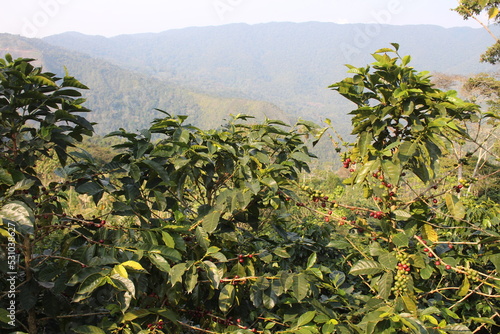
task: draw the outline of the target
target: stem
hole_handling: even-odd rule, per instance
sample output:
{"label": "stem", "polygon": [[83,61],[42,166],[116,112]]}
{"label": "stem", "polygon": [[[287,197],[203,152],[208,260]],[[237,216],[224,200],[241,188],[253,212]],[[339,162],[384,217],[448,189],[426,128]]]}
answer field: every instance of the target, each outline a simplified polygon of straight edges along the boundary
{"label": "stem", "polygon": [[[30,282],[33,278],[31,267],[32,252],[31,243],[29,237],[25,237],[23,242],[24,250],[25,265],[26,281],[24,282]],[[27,311],[28,315],[28,330],[30,334],[38,334],[37,326],[36,311],[33,307]]]}

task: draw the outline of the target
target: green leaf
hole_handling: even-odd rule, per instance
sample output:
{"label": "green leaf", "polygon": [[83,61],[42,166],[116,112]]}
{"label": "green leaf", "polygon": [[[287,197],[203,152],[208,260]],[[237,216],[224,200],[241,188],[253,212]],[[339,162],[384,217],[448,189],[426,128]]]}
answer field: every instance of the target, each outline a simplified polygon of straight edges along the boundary
{"label": "green leaf", "polygon": [[409,55],[407,55],[403,57],[402,60],[402,65],[405,66],[410,62],[411,62],[411,56]]}
{"label": "green leaf", "polygon": [[410,312],[414,314],[417,312],[417,306],[413,298],[409,296],[405,295],[401,297],[403,301],[406,309]]}
{"label": "green leaf", "polygon": [[148,256],[152,263],[160,270],[169,273],[171,268],[169,264],[165,258],[159,254],[155,253],[149,253]]}
{"label": "green leaf", "polygon": [[279,247],[281,248],[276,248],[273,253],[278,256],[282,258],[290,258],[291,256],[287,251],[285,248],[283,248]]}
{"label": "green leaf", "polygon": [[186,273],[186,277],[184,282],[186,290],[188,294],[192,293],[198,282],[198,272],[197,267],[193,265],[188,269]]}
{"label": "green leaf", "polygon": [[79,334],[106,334],[103,330],[95,326],[89,325],[82,325],[75,328],[72,330]]}
{"label": "green leaf", "polygon": [[135,319],[144,317],[150,314],[151,314],[151,312],[145,309],[140,309],[136,310],[131,310],[124,314],[122,322],[129,322],[135,320]]}
{"label": "green leaf", "polygon": [[202,248],[206,250],[209,247],[210,243],[207,232],[205,231],[203,227],[199,226],[198,226],[195,231],[195,236],[198,243]]}
{"label": "green leaf", "polygon": [[88,182],[77,186],[75,189],[78,193],[83,194],[87,194],[91,196],[92,196],[101,192],[103,192],[103,188],[96,182]]}
{"label": "green leaf", "polygon": [[470,320],[481,324],[485,324],[496,325],[496,322],[492,319],[484,317],[469,317]]}
{"label": "green leaf", "polygon": [[380,297],[387,300],[390,296],[391,294],[391,290],[393,285],[393,281],[394,281],[392,272],[387,272],[382,275],[378,282],[378,290]]}
{"label": "green leaf", "polygon": [[219,302],[218,304],[221,311],[225,314],[227,314],[233,305],[235,297],[235,287],[231,284],[226,284],[222,289],[219,296]]}
{"label": "green leaf", "polygon": [[303,326],[309,323],[313,320],[316,315],[316,311],[309,311],[301,315],[297,321],[297,322],[296,326],[299,327]]}
{"label": "green leaf", "polygon": [[351,267],[350,274],[357,275],[373,275],[381,272],[384,271],[384,267],[379,263],[377,261],[371,260],[365,260],[365,259],[359,261]]}
{"label": "green leaf", "polygon": [[450,334],[473,334],[473,332],[466,326],[462,324],[452,324],[454,325],[449,325],[444,328],[444,331]]}
{"label": "green leaf", "polygon": [[299,302],[306,297],[309,291],[309,283],[307,279],[305,274],[299,274],[294,276],[293,277],[292,290],[295,296],[295,297]]}
{"label": "green leaf", "polygon": [[36,76],[31,76],[30,79],[34,82],[43,85],[51,86],[53,87],[57,87],[57,84],[53,81],[45,76],[41,75],[34,75]]}
{"label": "green leaf", "polygon": [[425,267],[420,270],[420,275],[423,280],[427,280],[428,279],[432,276],[433,270],[433,268],[431,266],[427,265]]}
{"label": "green leaf", "polygon": [[323,325],[321,331],[322,334],[331,334],[335,333],[336,329],[336,325],[338,324],[338,321],[334,319],[331,319]]}
{"label": "green leaf", "polygon": [[9,171],[5,169],[1,168],[0,169],[0,184],[14,185],[14,182],[13,177]]}
{"label": "green leaf", "polygon": [[162,309],[155,312],[162,317],[166,318],[172,322],[176,324],[179,319],[178,315],[173,311],[169,309]]}
{"label": "green leaf", "polygon": [[360,152],[360,157],[365,157],[369,148],[370,145],[373,140],[373,136],[371,132],[363,131],[359,136],[358,143],[357,141],[357,146]]}
{"label": "green leaf", "polygon": [[202,267],[204,268],[208,275],[208,277],[212,284],[213,288],[217,289],[219,285],[220,281],[221,278],[218,270],[216,266],[213,262],[209,261],[203,261],[202,263]]}
{"label": "green leaf", "polygon": [[408,247],[409,241],[409,239],[407,235],[403,233],[399,233],[395,235],[394,236],[392,240],[395,246],[400,247]]}
{"label": "green leaf", "polygon": [[179,282],[182,282],[182,277],[186,270],[186,263],[179,263],[172,267],[170,271],[170,280],[169,278],[170,283],[172,286]]}
{"label": "green leaf", "polygon": [[33,234],[34,229],[34,225],[35,219],[34,214],[30,207],[24,203],[20,201],[13,201],[3,206],[0,211],[0,217],[4,222],[4,224],[12,224],[16,226],[16,231],[24,235]]}
{"label": "green leaf", "polygon": [[81,295],[90,293],[93,291],[97,288],[105,284],[106,282],[106,277],[99,273],[98,273],[91,275],[85,279],[85,280],[80,286],[77,294],[81,294]]}
{"label": "green leaf", "polygon": [[204,217],[203,218],[202,226],[207,233],[213,233],[216,229],[219,223],[219,220],[221,215],[221,211],[217,210],[214,210],[208,214]]}
{"label": "green leaf", "polygon": [[159,177],[166,183],[169,184],[170,180],[170,178],[164,167],[160,164],[152,160],[143,160],[142,162],[156,172]]}
{"label": "green leaf", "polygon": [[291,154],[290,157],[291,158],[298,161],[305,162],[309,162],[311,161],[311,157],[307,154],[303,152],[295,152]]}
{"label": "green leaf", "polygon": [[89,88],[73,77],[71,76],[66,75],[63,79],[62,87],[70,87],[82,89],[89,89]]}
{"label": "green leaf", "polygon": [[316,262],[317,260],[317,256],[316,252],[315,252],[311,254],[308,259],[307,264],[307,268],[311,268]]}
{"label": "green leaf", "polygon": [[39,295],[40,289],[39,283],[32,280],[27,282],[27,284],[21,285],[19,296],[19,306],[25,310],[29,310],[36,306]]}
{"label": "green leaf", "polygon": [[164,231],[162,231],[162,239],[165,245],[170,248],[175,248],[175,241],[172,236],[168,233]]}
{"label": "green leaf", "polygon": [[399,181],[401,173],[401,166],[398,164],[396,164],[389,160],[383,160],[382,163],[382,170],[384,174],[393,185],[395,185],[399,183]]}
{"label": "green leaf", "polygon": [[378,262],[382,265],[387,269],[391,270],[396,267],[398,263],[398,259],[397,258],[393,253],[385,252],[378,257]]}
{"label": "green leaf", "polygon": [[24,179],[20,181],[16,183],[15,183],[13,187],[9,188],[9,192],[8,190],[9,195],[13,195],[15,191],[27,190],[32,187],[35,183],[35,180],[29,179]]}
{"label": "green leaf", "polygon": [[407,211],[401,210],[397,210],[393,211],[393,213],[399,221],[400,220],[407,220],[412,217],[411,213]]}

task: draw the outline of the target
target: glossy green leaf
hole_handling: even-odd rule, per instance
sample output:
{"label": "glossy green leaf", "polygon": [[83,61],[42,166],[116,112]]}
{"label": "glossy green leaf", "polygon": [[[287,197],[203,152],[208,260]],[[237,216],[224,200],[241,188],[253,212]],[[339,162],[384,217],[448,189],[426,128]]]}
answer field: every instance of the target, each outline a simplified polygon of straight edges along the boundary
{"label": "glossy green leaf", "polygon": [[395,246],[400,247],[408,247],[409,241],[409,240],[408,236],[404,233],[397,233],[397,234],[393,236],[392,242],[393,242]]}
{"label": "glossy green leaf", "polygon": [[106,282],[106,277],[103,276],[99,273],[95,273],[97,274],[93,274],[86,278],[80,286],[77,293],[81,295],[90,293],[93,291],[97,288],[105,284]]}
{"label": "glossy green leaf", "polygon": [[351,267],[350,274],[357,275],[373,275],[381,272],[384,271],[384,267],[379,263],[377,261],[371,260],[360,260]]}
{"label": "glossy green leaf", "polygon": [[186,291],[188,294],[192,293],[198,282],[198,272],[197,267],[193,265],[186,272],[186,277],[184,281],[185,287],[186,287]]}
{"label": "glossy green leaf", "polygon": [[226,314],[232,307],[234,303],[235,295],[235,287],[231,284],[226,284],[222,289],[220,292],[219,297],[219,303],[218,303],[220,311]]}
{"label": "glossy green leaf", "polygon": [[422,279],[426,280],[430,278],[432,276],[433,272],[433,268],[431,266],[427,265],[425,267],[420,270],[420,275]]}
{"label": "glossy green leaf", "polygon": [[169,272],[170,276],[169,280],[171,285],[174,285],[179,282],[182,282],[182,277],[184,274],[186,270],[186,263],[180,263],[175,265],[174,265]]}
{"label": "glossy green leaf", "polygon": [[306,277],[306,275],[302,274],[298,274],[294,276],[293,277],[292,286],[292,290],[296,299],[299,301],[303,300],[307,295],[309,291],[309,283]]}
{"label": "glossy green leaf", "polygon": [[307,264],[307,268],[311,268],[316,263],[317,259],[317,255],[315,252],[311,254],[308,259]]}
{"label": "glossy green leaf", "polygon": [[309,323],[313,320],[316,315],[316,311],[308,311],[301,315],[297,321],[297,322],[296,326],[299,327],[303,326]]}
{"label": "glossy green leaf", "polygon": [[149,253],[148,256],[152,263],[160,270],[164,272],[170,272],[171,267],[165,258],[159,254],[155,253]]}
{"label": "glossy green leaf", "polygon": [[393,276],[392,272],[388,272],[384,273],[380,279],[377,284],[378,286],[378,292],[380,297],[387,300],[390,296],[392,292],[391,291],[393,284],[394,279]]}
{"label": "glossy green leaf", "polygon": [[221,211],[217,210],[214,210],[203,218],[202,226],[207,233],[213,233],[216,229],[219,223],[219,220],[221,215]]}
{"label": "glossy green leaf", "polygon": [[139,309],[135,310],[131,310],[124,314],[123,319],[124,322],[127,322],[132,321],[136,319],[144,317],[151,314],[151,312],[145,309]]}
{"label": "glossy green leaf", "polygon": [[216,266],[213,262],[209,261],[202,261],[202,266],[207,273],[210,281],[213,287],[216,289],[218,288],[220,281],[221,278],[218,270]]}

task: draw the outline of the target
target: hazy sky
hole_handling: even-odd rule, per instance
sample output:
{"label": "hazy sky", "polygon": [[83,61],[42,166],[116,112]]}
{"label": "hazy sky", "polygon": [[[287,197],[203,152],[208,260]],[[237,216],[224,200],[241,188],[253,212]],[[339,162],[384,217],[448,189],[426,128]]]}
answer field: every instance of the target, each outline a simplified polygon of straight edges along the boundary
{"label": "hazy sky", "polygon": [[146,32],[155,32],[192,26],[207,26],[243,22],[251,24],[281,21],[297,22],[314,21],[342,23],[378,23],[399,25],[406,24],[432,24],[447,27],[465,26],[480,27],[474,20],[465,21],[456,13],[449,9],[457,6],[457,0],[273,0],[96,0],[20,0],[18,1],[4,1],[0,10],[0,32],[24,35],[28,37],[42,37],[68,31],[76,31],[87,34],[109,36],[124,34]]}

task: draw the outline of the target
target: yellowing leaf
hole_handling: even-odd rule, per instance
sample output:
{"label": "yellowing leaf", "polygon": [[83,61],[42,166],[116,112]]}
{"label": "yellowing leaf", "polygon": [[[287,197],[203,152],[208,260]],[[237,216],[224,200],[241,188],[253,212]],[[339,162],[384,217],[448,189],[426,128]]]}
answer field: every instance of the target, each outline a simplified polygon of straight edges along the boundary
{"label": "yellowing leaf", "polygon": [[121,265],[127,268],[129,268],[133,270],[142,271],[146,271],[142,266],[141,264],[135,261],[125,261],[127,262],[123,262]]}
{"label": "yellowing leaf", "polygon": [[116,274],[122,277],[127,278],[128,278],[128,274],[125,268],[122,264],[118,264],[117,266],[116,264],[111,273],[111,275]]}
{"label": "yellowing leaf", "polygon": [[458,197],[455,196],[451,194],[447,194],[445,198],[447,207],[449,211],[454,218],[454,219],[458,221],[464,218],[466,214],[466,210],[463,204]]}
{"label": "yellowing leaf", "polygon": [[423,226],[423,233],[424,239],[427,239],[433,243],[438,241],[438,235],[436,231],[434,230],[432,226],[426,224],[426,225]]}
{"label": "yellowing leaf", "polygon": [[403,301],[405,305],[405,307],[408,311],[412,313],[416,313],[417,309],[417,306],[412,298],[406,295],[402,297]]}
{"label": "yellowing leaf", "polygon": [[499,9],[495,7],[493,7],[488,10],[489,19],[491,19],[489,20],[495,19],[499,12]]}
{"label": "yellowing leaf", "polygon": [[470,288],[470,283],[467,277],[465,277],[462,283],[462,284],[459,289],[458,296],[462,297],[465,296],[468,292]]}

